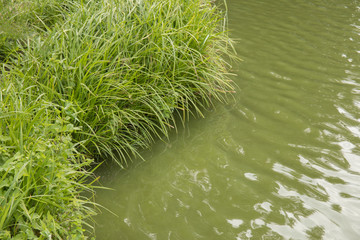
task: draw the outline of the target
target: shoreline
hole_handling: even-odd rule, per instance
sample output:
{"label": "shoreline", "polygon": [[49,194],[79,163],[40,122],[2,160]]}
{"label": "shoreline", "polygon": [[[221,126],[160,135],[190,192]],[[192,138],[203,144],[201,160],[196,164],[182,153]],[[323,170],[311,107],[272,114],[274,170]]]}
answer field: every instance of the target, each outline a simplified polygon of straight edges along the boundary
{"label": "shoreline", "polygon": [[232,42],[228,36],[224,19],[225,15],[211,1],[193,0],[185,2],[178,0],[143,1],[134,5],[134,1],[91,1],[63,2],[59,0],[53,0],[29,7],[23,12],[13,6],[11,12],[16,12],[13,24],[27,24],[32,27],[32,32],[23,31],[23,36],[9,36],[9,32],[0,32],[0,67],[0,173],[0,238],[5,239],[16,237],[23,239],[87,239],[83,225],[91,223],[91,218],[96,212],[96,205],[91,198],[84,197],[79,194],[85,191],[93,192],[91,184],[85,182],[93,175],[85,170],[97,162],[93,159],[111,159],[126,168],[128,158],[138,155],[138,150],[149,146],[155,138],[165,137],[174,126],[174,111],[182,112],[185,121],[189,114],[202,114],[200,109],[212,107],[212,101],[226,101],[226,97],[234,91],[230,78],[230,64],[225,59],[236,60]]}

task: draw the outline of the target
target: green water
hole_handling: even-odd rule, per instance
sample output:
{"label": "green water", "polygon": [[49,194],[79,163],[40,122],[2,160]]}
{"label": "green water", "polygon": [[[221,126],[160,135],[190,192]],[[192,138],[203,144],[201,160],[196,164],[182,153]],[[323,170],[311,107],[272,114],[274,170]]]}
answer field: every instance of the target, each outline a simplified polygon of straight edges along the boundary
{"label": "green water", "polygon": [[115,190],[97,190],[97,202],[112,211],[116,216],[104,210],[96,219],[96,239],[162,240],[225,239],[360,239],[360,32],[360,2],[356,0],[274,0],[228,0],[230,26],[232,37],[238,39],[236,47],[238,54],[244,61],[234,66],[237,75],[234,79],[238,86],[235,100],[226,105],[218,104],[215,110],[206,113],[206,119],[191,119],[185,130],[179,126],[178,134],[173,133],[168,143],[159,142],[143,154],[145,162],[134,160],[134,164],[126,171],[112,166],[104,166],[99,172],[102,185]]}

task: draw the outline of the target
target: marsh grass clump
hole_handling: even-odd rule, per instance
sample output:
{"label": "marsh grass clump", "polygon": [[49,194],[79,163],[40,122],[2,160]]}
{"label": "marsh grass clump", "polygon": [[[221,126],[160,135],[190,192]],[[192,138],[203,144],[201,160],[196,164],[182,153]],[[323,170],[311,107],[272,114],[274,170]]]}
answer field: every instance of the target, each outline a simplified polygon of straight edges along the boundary
{"label": "marsh grass clump", "polygon": [[[0,239],[85,239],[84,226],[94,213],[94,202],[82,194],[85,190],[92,193],[93,187],[85,181],[92,175],[87,170],[95,159],[110,159],[125,167],[130,156],[138,155],[139,149],[148,147],[154,138],[167,138],[169,129],[176,128],[174,114],[180,114],[184,122],[190,114],[202,115],[202,109],[212,106],[215,101],[225,101],[228,93],[233,91],[228,71],[230,67],[227,60],[234,59],[232,43],[227,34],[224,16],[210,0],[136,0],[64,1],[56,0],[32,1],[0,0],[0,63]],[[7,31],[10,26],[15,31]]]}
{"label": "marsh grass clump", "polygon": [[231,42],[223,28],[223,17],[209,1],[199,0],[160,0],[154,1],[110,0],[89,3],[81,6],[61,25],[56,25],[46,38],[39,38],[30,42],[19,67],[24,84],[37,85],[39,92],[45,93],[48,98],[60,105],[68,101],[74,104],[77,117],[72,120],[75,126],[83,128],[72,136],[81,144],[85,152],[113,159],[123,164],[128,155],[136,155],[139,148],[147,147],[154,136],[166,135],[169,127],[174,126],[173,111],[182,111],[187,114],[191,111],[201,114],[201,108],[212,104],[213,100],[224,100],[224,94],[232,90],[228,74],[228,65],[224,58],[230,55]]}

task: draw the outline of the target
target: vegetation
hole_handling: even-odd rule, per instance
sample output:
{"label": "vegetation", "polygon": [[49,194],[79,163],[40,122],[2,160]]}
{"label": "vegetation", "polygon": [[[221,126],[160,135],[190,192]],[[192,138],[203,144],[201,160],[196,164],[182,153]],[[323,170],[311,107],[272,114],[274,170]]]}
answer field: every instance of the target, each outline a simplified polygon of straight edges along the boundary
{"label": "vegetation", "polygon": [[71,133],[77,129],[62,116],[58,106],[46,101],[40,96],[32,96],[31,89],[20,89],[10,82],[3,78],[2,80],[9,85],[0,89],[0,107],[1,111],[0,128],[0,238],[1,239],[61,239],[66,235],[70,239],[80,239],[83,235],[83,220],[95,213],[88,198],[81,196],[80,192],[87,190],[92,191],[91,187],[83,181],[90,175],[84,168],[91,163],[85,156],[77,153],[75,144],[72,142]]}
{"label": "vegetation", "polygon": [[1,63],[0,86],[0,238],[38,239],[85,239],[83,226],[95,212],[91,200],[80,193],[86,190],[92,192],[92,185],[85,182],[91,174],[86,171],[95,159],[112,159],[125,166],[130,156],[137,155],[140,148],[148,147],[154,137],[166,137],[169,129],[175,127],[174,113],[180,113],[185,121],[190,113],[201,114],[201,108],[211,106],[214,100],[225,100],[226,94],[232,91],[228,72],[229,66],[225,59],[232,58],[231,41],[227,35],[223,16],[210,0],[134,0],[64,1],[57,0],[33,1],[0,0],[0,59]]}

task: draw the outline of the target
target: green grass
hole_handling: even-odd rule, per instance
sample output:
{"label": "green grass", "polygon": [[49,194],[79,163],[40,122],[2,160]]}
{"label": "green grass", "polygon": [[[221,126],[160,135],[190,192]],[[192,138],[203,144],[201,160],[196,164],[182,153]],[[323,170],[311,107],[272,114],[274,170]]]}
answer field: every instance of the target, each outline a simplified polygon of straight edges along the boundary
{"label": "green grass", "polygon": [[34,96],[31,88],[21,89],[14,81],[10,81],[6,78],[2,78],[2,86],[0,90],[0,214],[0,239],[79,239],[83,237],[83,225],[94,212],[90,199],[79,194],[84,191],[92,191],[92,187],[84,182],[90,175],[85,169],[92,161],[77,153],[76,146],[72,141],[71,133],[77,129],[61,115],[60,107],[44,100],[42,96]]}
{"label": "green grass", "polygon": [[191,110],[201,114],[200,109],[204,106],[210,106],[213,100],[224,100],[224,93],[232,91],[227,71],[228,66],[223,57],[228,55],[231,42],[222,28],[222,15],[218,14],[216,8],[208,2],[200,0],[185,1],[181,0],[144,1],[140,4],[130,1],[115,1],[111,0],[82,6],[63,24],[55,26],[46,38],[39,38],[29,43],[25,52],[20,66],[21,78],[25,84],[39,86],[39,92],[44,93],[53,101],[61,105],[68,101],[74,104],[74,111],[78,116],[72,120],[76,126],[83,128],[73,136],[88,154],[96,154],[104,158],[111,158],[124,165],[128,155],[137,154],[139,148],[147,147],[154,135],[167,134],[169,127],[174,125],[173,112],[178,109],[186,114]]}
{"label": "green grass", "polygon": [[19,0],[0,0],[0,61],[5,61],[13,53],[19,51],[19,45],[24,45],[27,40],[36,36],[46,34],[47,30],[51,29],[55,23],[60,23],[65,20],[68,15],[75,10],[76,2],[69,0],[33,0],[29,1]]}
{"label": "green grass", "polygon": [[[4,9],[0,13],[0,65],[2,69],[0,75],[0,194],[0,239],[17,236],[21,239],[56,239],[84,239],[83,225],[94,212],[91,201],[79,194],[86,190],[92,192],[92,186],[84,182],[91,174],[84,170],[95,160],[113,160],[125,167],[131,157],[138,155],[140,149],[148,147],[155,138],[166,138],[169,130],[176,127],[173,115],[180,114],[184,123],[190,114],[202,115],[201,110],[212,106],[215,101],[226,101],[227,95],[233,91],[230,79],[228,59],[235,59],[232,43],[227,34],[224,16],[210,0],[141,0],[62,1],[58,0],[36,1],[0,1]],[[4,31],[4,26],[29,30],[14,32]],[[5,13],[12,17],[3,18]]]}

